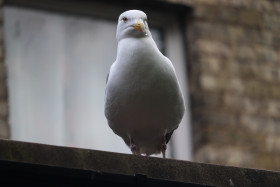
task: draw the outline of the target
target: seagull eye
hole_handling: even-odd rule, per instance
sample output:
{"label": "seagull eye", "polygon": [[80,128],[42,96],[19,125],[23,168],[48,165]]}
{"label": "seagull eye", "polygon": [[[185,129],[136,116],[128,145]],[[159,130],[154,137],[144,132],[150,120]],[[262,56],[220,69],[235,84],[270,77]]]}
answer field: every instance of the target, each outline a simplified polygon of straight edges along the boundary
{"label": "seagull eye", "polygon": [[126,21],[127,23],[128,19],[127,17],[123,17],[122,19],[125,23]]}
{"label": "seagull eye", "polygon": [[147,18],[145,18],[144,21],[147,22]]}

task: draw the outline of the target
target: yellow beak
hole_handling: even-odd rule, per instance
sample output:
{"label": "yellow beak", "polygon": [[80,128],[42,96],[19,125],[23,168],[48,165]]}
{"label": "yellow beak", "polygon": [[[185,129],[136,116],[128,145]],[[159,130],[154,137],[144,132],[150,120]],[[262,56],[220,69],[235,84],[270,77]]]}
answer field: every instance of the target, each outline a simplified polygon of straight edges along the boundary
{"label": "yellow beak", "polygon": [[139,20],[140,21],[136,22],[138,23],[131,26],[136,30],[143,32],[144,32],[144,23],[143,22]]}

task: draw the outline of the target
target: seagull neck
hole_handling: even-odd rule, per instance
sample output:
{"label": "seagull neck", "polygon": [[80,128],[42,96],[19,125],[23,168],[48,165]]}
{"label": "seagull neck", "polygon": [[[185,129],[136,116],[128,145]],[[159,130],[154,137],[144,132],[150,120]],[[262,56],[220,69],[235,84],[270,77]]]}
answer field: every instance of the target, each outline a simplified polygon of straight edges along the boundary
{"label": "seagull neck", "polygon": [[141,38],[127,38],[121,39],[118,43],[118,48],[117,55],[122,54],[132,55],[133,54],[142,54],[145,50],[145,52],[149,51],[152,53],[153,53],[159,50],[158,49],[155,43],[151,37],[145,37]]}

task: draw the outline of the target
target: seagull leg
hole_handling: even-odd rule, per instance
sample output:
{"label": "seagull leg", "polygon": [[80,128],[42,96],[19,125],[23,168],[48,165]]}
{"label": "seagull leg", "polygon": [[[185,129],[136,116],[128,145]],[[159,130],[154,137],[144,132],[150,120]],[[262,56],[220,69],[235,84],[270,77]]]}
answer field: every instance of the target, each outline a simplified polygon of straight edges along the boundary
{"label": "seagull leg", "polygon": [[162,141],[160,146],[160,150],[162,154],[164,159],[166,158],[166,152],[167,146],[166,145],[165,136],[162,136]]}
{"label": "seagull leg", "polygon": [[140,155],[140,152],[138,146],[135,145],[133,140],[134,139],[130,138],[130,146],[131,152],[135,155]]}
{"label": "seagull leg", "polygon": [[162,147],[161,151],[164,159],[166,158],[166,145],[162,145]]}
{"label": "seagull leg", "polygon": [[129,147],[131,148],[131,152],[135,155],[139,155],[138,147],[135,145],[133,144]]}

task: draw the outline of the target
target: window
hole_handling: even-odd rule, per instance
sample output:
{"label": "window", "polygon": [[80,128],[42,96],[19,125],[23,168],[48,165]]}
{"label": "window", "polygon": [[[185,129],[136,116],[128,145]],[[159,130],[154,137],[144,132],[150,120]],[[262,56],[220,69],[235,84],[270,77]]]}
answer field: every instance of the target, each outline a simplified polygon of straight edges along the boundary
{"label": "window", "polygon": [[[94,15],[84,15],[73,12],[53,11],[50,7],[45,9],[34,9],[9,5],[4,6],[4,23],[6,58],[6,62],[8,73],[11,133],[12,139],[58,145],[71,146],[117,152],[131,153],[121,138],[114,134],[107,124],[104,114],[104,105],[105,81],[110,66],[115,60],[117,49],[117,42],[115,38],[116,27],[118,15],[123,12],[121,8],[107,5],[96,4],[93,9],[88,11]],[[147,12],[153,37],[160,48],[173,62],[183,90],[187,106],[188,101],[185,65],[182,36],[175,16],[157,12]],[[168,155],[173,158],[191,160],[191,143],[189,119],[187,112],[178,130],[176,130],[168,147]],[[75,6],[72,10],[78,10]]]}

